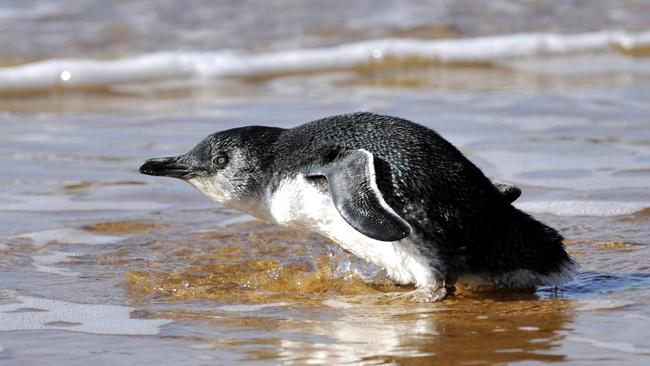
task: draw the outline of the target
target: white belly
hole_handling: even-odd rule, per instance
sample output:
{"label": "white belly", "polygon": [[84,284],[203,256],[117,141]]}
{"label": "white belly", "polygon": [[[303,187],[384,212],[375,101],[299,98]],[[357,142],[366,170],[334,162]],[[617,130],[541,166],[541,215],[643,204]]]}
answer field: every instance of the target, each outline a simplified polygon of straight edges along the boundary
{"label": "white belly", "polygon": [[328,192],[321,192],[315,185],[308,182],[302,176],[298,176],[294,179],[289,179],[282,182],[276,191],[271,193],[270,206],[271,215],[276,222],[282,225],[302,228],[317,232],[338,243],[341,247],[366,260],[374,263],[386,270],[389,277],[401,284],[414,284],[419,287],[435,285],[437,279],[443,277],[435,270],[436,258],[430,252],[426,258],[413,242],[413,235],[399,241],[389,242],[379,241],[368,237],[355,230],[340,215],[333,204]]}

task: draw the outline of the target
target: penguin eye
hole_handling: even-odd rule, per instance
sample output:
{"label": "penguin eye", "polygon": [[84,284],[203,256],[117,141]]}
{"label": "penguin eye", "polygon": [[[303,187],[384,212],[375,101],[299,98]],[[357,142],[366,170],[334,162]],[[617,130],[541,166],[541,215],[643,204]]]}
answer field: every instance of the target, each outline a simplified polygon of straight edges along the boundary
{"label": "penguin eye", "polygon": [[215,168],[221,169],[225,167],[227,165],[228,161],[228,157],[225,155],[217,155],[213,160],[213,164],[217,167]]}

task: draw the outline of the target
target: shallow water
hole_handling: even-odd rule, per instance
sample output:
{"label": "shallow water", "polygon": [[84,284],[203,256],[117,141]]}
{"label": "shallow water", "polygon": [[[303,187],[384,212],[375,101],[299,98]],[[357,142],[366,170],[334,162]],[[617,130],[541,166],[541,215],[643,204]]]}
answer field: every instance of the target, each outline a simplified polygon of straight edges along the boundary
{"label": "shallow water", "polygon": [[[426,3],[400,6],[393,17],[379,12],[358,21],[346,20],[335,5],[289,11],[291,4],[280,3],[282,22],[272,20],[264,8],[217,5],[188,13],[161,6],[138,21],[137,3],[125,2],[100,17],[82,0],[67,8],[60,2],[8,2],[0,8],[3,30],[33,46],[0,40],[7,67],[0,68],[0,272],[0,363],[5,364],[225,364],[502,364],[506,363],[647,364],[650,354],[650,82],[643,40],[650,12],[644,3],[627,2],[614,12],[606,2],[594,2],[587,10],[574,1],[555,9],[539,3],[494,2],[486,12],[510,21],[487,23],[471,1],[436,7]],[[379,269],[350,255],[320,236],[271,226],[218,206],[181,181],[139,175],[136,171],[143,159],[185,152],[208,133],[249,123],[289,127],[324,115],[364,110],[401,116],[434,128],[458,147],[490,176],[520,185],[524,193],[515,205],[562,231],[569,251],[582,266],[576,279],[559,289],[541,288],[534,293],[493,291],[459,286],[453,296],[436,304],[410,303],[404,295],[412,288],[392,284]],[[415,58],[389,47],[393,55],[371,63],[348,62],[339,69],[312,62],[309,46],[330,54],[336,45],[351,45],[372,55],[374,48],[357,45],[389,37],[453,41],[449,47],[426,43],[441,52],[485,57],[484,37],[499,35],[497,42],[512,42],[512,33],[562,34],[561,42],[604,31],[635,38],[634,55],[618,46],[579,47],[540,56],[530,38],[517,41],[528,54],[493,54],[489,62],[439,62],[421,55]],[[239,75],[182,73],[174,66],[155,70],[152,80],[140,78],[132,60],[166,50],[181,58],[199,51],[222,55],[226,47],[236,51],[235,63],[255,59]],[[47,63],[61,56],[83,62],[109,59],[126,62],[125,80],[116,77],[112,64],[100,64],[86,83],[50,82],[68,71],[75,80],[84,69],[62,69]],[[14,64],[45,59],[44,71],[29,63],[26,74]],[[270,24],[267,32],[243,32],[259,22]],[[279,56],[294,50],[302,50],[294,64]],[[231,22],[212,26],[208,20],[219,16]],[[482,40],[465,46],[453,42],[464,38]],[[169,25],[158,33],[150,30],[165,19]],[[269,70],[269,58],[282,67]]]}

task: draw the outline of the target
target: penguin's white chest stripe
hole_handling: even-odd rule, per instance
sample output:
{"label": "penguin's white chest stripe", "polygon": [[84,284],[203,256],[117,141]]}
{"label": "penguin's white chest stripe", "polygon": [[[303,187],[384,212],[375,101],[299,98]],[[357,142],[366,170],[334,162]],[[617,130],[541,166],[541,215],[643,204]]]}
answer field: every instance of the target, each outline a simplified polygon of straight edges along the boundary
{"label": "penguin's white chest stripe", "polygon": [[385,269],[391,278],[401,284],[413,283],[419,287],[434,285],[438,276],[434,276],[435,269],[431,266],[436,263],[430,252],[426,258],[414,243],[411,237],[392,242],[379,241],[368,237],[355,230],[342,218],[333,204],[328,192],[322,192],[313,184],[305,180],[303,176],[299,175],[295,178],[283,180],[275,192],[270,193],[270,211],[273,218],[277,223],[287,226],[302,228],[317,232],[335,241],[345,249],[362,258],[376,264]]}

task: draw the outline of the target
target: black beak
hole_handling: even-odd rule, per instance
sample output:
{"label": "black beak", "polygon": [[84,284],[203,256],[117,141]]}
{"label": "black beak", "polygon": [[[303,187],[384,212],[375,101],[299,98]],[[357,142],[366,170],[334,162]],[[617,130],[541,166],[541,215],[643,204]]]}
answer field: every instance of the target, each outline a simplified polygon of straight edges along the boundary
{"label": "black beak", "polygon": [[173,157],[152,158],[146,161],[139,169],[140,173],[155,176],[164,176],[178,178],[188,178],[195,174],[196,170],[191,165],[184,161],[185,155]]}

